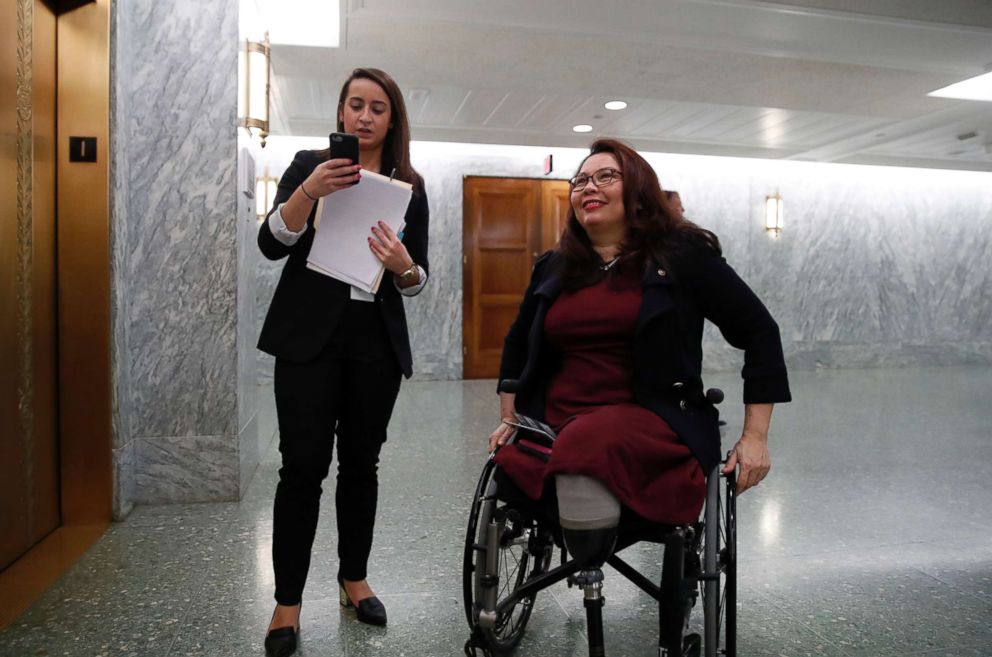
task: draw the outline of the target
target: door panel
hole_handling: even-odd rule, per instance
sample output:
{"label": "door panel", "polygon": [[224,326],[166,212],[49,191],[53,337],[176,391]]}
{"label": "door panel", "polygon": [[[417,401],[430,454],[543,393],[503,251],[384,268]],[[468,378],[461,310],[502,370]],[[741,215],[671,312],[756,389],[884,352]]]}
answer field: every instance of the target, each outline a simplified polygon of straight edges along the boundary
{"label": "door panel", "polygon": [[538,249],[540,237],[539,209],[540,197],[539,181],[492,178],[470,177],[464,182],[464,286],[463,337],[465,344],[464,374],[466,378],[483,378],[497,376],[503,339],[512,321],[529,278],[532,265],[532,254]]}
{"label": "door panel", "polygon": [[464,344],[464,378],[497,378],[504,338],[515,317],[529,281],[534,261],[539,255],[557,244],[568,203],[568,186],[566,181],[472,177],[466,177],[464,184],[463,336]]}
{"label": "door panel", "polygon": [[564,228],[570,201],[570,192],[568,182],[560,180],[549,180],[542,183],[542,252],[554,248],[557,244]]}
{"label": "door panel", "polygon": [[26,489],[24,451],[18,406],[18,397],[21,386],[18,326],[18,290],[17,131],[16,95],[17,91],[17,20],[16,3],[12,0],[1,0],[0,5],[0,86],[0,568],[4,567],[23,551],[27,535],[27,513],[20,501]]}
{"label": "door panel", "polygon": [[[17,3],[12,0],[0,0],[0,69],[6,73],[0,79],[0,279],[0,463],[0,571],[58,526],[60,521],[56,375],[55,266],[55,123],[56,25],[54,15],[39,1],[23,16],[31,19],[20,33],[27,41],[19,44]],[[25,93],[18,94],[19,85],[28,80],[32,83]]]}
{"label": "door panel", "polygon": [[[58,248],[58,354],[61,482],[61,506],[64,524],[89,524],[109,521],[113,502],[110,350],[110,261],[109,186],[110,10],[111,0],[95,0],[58,15],[58,158],[57,162]],[[91,136],[97,139],[96,152],[97,162],[69,162],[67,148],[70,136]]]}
{"label": "door panel", "polygon": [[58,338],[57,316],[56,213],[56,132],[57,18],[44,2],[36,1],[34,8],[32,88],[33,121],[32,204],[33,241],[32,257],[33,367],[33,415],[34,437],[33,457],[34,533],[39,540],[60,525],[60,471],[59,452],[57,348]]}

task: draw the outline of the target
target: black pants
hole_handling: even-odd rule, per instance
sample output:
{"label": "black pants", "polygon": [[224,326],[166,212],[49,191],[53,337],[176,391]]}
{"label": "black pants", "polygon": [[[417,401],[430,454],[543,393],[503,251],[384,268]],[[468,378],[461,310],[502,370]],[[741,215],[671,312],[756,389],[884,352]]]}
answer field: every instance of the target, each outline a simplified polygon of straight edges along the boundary
{"label": "black pants", "polygon": [[368,559],[371,549],[377,503],[379,454],[400,385],[401,373],[376,303],[352,301],[328,345],[317,358],[303,365],[276,360],[274,382],[282,460],[274,506],[273,559],[276,586],[275,599],[280,605],[300,604],[309,566],[318,517],[322,483],[329,471],[336,434],[338,450],[338,471],[336,488],[339,576],[349,580],[365,580]]}

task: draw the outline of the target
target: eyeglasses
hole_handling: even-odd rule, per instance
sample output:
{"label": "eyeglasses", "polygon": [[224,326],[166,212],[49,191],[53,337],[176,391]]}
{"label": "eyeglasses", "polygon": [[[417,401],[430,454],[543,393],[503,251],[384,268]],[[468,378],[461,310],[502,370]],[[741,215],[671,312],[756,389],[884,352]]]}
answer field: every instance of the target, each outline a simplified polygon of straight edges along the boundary
{"label": "eyeglasses", "polygon": [[579,174],[568,181],[573,194],[583,190],[591,179],[594,182],[597,188],[602,188],[611,184],[617,180],[622,179],[622,175],[620,171],[613,168],[603,168],[594,172],[590,175],[584,174]]}

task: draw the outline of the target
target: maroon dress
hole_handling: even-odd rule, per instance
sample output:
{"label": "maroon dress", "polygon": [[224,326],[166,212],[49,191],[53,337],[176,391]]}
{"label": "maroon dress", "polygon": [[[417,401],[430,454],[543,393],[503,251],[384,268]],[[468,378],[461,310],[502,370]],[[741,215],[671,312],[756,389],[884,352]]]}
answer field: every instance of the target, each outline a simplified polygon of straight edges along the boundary
{"label": "maroon dress", "polygon": [[661,417],[632,401],[633,336],[642,293],[639,280],[618,281],[616,276],[574,292],[563,292],[547,312],[544,330],[548,341],[562,354],[562,365],[549,384],[545,418],[558,435],[547,463],[511,446],[497,452],[496,461],[512,480],[532,499],[538,500],[555,473],[588,475],[604,482],[624,505],[648,520],[677,524],[697,521],[705,496],[705,480],[697,459]]}

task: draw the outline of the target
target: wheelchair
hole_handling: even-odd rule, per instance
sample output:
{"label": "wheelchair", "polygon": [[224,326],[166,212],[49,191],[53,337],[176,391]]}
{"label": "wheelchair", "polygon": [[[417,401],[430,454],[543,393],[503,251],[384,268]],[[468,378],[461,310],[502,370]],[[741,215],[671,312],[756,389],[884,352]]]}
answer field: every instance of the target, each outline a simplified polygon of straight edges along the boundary
{"label": "wheelchair", "polygon": [[[585,568],[568,554],[555,513],[519,492],[490,456],[483,469],[473,497],[465,541],[463,567],[463,603],[471,634],[465,645],[466,657],[505,657],[521,642],[539,592],[563,580],[584,590],[589,657],[605,657],[602,617],[604,575],[600,568]],[[706,500],[699,521],[685,525],[661,525],[630,514],[622,515],[613,552],[605,561],[659,603],[658,657],[736,657],[736,473],[721,474],[719,465],[706,475]],[[665,546],[659,584],[640,573],[618,555],[625,549],[643,540]],[[688,633],[690,617],[701,597],[703,634]],[[559,552],[557,565],[553,555]]]}

